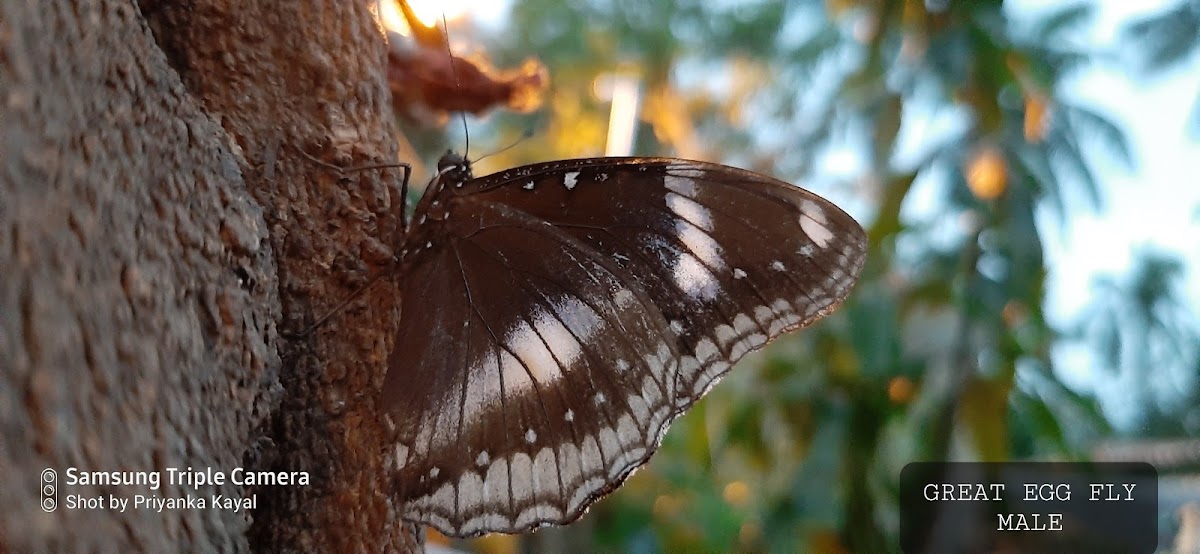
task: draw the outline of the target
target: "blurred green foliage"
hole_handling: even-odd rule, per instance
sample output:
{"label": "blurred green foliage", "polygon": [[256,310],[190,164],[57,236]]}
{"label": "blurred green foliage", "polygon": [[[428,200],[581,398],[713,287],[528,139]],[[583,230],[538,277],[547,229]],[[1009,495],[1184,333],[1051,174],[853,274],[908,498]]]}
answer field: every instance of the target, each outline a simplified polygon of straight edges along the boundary
{"label": "blurred green foliage", "polygon": [[[533,138],[488,160],[493,167],[602,153],[608,105],[592,91],[597,75],[618,70],[642,77],[644,98],[636,154],[698,157],[745,167],[827,192],[869,229],[869,264],[851,300],[833,316],[748,358],[694,410],[673,425],[659,454],[617,493],[594,506],[581,523],[524,537],[522,549],[639,552],[666,551],[874,552],[896,550],[898,474],[906,462],[920,460],[1082,459],[1098,440],[1116,433],[1096,399],[1063,384],[1051,352],[1066,340],[1095,345],[1097,363],[1116,373],[1137,372],[1131,382],[1150,383],[1167,368],[1197,369],[1195,319],[1179,298],[1180,263],[1161,255],[1145,255],[1132,273],[1097,283],[1095,308],[1075,328],[1053,328],[1044,312],[1048,268],[1036,212],[1047,207],[1054,225],[1065,225],[1074,213],[1103,206],[1091,159],[1103,155],[1133,165],[1131,149],[1120,127],[1090,108],[1069,103],[1060,92],[1064,79],[1094,56],[1071,38],[1091,15],[1088,5],[1071,5],[1035,21],[1017,20],[996,0],[948,1],[855,0],[759,1],[520,0],[514,6],[508,28],[484,48],[500,67],[534,55],[549,67],[553,82],[546,108],[532,116],[498,115],[485,124],[499,146],[534,128]],[[1167,65],[1195,47],[1200,9],[1194,0],[1175,11],[1131,27],[1148,67]],[[1143,407],[1141,435],[1181,435],[1181,413],[1197,403],[1195,379],[1188,390],[1162,404],[1164,391],[1130,390]],[[822,171],[822,156],[838,149],[854,152],[858,169],[851,178]],[[492,540],[479,548],[508,550],[516,544]]]}

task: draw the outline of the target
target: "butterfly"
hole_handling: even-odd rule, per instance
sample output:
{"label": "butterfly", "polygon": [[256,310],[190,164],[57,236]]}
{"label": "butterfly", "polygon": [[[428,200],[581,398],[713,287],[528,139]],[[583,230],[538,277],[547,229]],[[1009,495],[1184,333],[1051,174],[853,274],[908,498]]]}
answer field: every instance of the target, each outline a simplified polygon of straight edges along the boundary
{"label": "butterfly", "polygon": [[657,449],[670,423],[700,399],[742,356],[786,332],[803,327],[832,312],[847,296],[865,264],[866,240],[862,228],[846,213],[817,195],[769,177],[729,166],[670,158],[592,158],[537,163],[475,179],[466,159],[449,153],[439,163],[438,173],[418,202],[399,253],[401,308],[399,328],[381,394],[394,431],[395,493],[403,504],[403,517],[459,538],[493,532],[515,533],[574,520],[646,462]]}

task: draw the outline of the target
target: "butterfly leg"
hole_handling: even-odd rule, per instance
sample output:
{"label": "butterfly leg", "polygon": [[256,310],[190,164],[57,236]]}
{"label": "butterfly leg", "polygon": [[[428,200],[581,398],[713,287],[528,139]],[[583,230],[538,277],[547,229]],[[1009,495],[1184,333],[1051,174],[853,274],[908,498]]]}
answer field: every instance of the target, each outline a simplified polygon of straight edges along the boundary
{"label": "butterfly leg", "polygon": [[[402,229],[407,229],[407,192],[411,171],[411,165],[405,162],[382,164],[372,164],[349,167],[342,167],[319,159],[297,147],[298,152],[307,159],[316,164],[341,174],[378,169],[400,168],[402,173],[400,223]],[[364,293],[390,271],[383,271],[370,278],[368,282],[353,292],[338,304],[299,333],[281,332],[282,337],[291,340],[305,338],[333,316]],[[399,261],[397,256],[395,261]]]}

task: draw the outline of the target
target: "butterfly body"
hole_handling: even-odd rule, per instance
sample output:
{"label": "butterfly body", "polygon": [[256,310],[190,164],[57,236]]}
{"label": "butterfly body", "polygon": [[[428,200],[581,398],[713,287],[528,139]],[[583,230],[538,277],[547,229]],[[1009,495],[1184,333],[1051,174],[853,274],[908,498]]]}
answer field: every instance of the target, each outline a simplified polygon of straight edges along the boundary
{"label": "butterfly body", "polygon": [[467,162],[448,155],[439,166],[439,176],[419,202],[402,248],[402,319],[381,396],[396,422],[397,495],[405,502],[405,516],[456,536],[522,531],[544,525],[569,523],[651,457],[671,421],[704,395],[738,358],[785,332],[811,323],[840,305],[857,278],[865,257],[865,238],[859,225],[834,205],[797,187],[748,171],[715,164],[666,158],[600,158],[559,161],[523,166],[473,180]]}

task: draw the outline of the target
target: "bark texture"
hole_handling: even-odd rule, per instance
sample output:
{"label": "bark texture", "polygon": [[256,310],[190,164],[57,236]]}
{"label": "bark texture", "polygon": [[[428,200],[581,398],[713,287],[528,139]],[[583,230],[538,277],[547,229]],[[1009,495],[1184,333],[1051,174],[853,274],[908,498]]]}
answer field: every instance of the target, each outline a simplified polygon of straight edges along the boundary
{"label": "bark texture", "polygon": [[[308,161],[299,151],[345,166],[394,161],[395,147],[383,67],[386,46],[363,0],[252,1],[9,0],[0,3],[0,551],[243,550],[365,551],[418,549],[415,531],[399,520],[389,498],[385,433],[374,405],[397,315],[393,287],[378,286],[311,336],[284,341],[279,329],[298,332],[389,262],[398,233],[398,171],[338,173]],[[243,488],[229,483],[195,489],[165,483],[157,492],[138,487],[64,485],[65,470],[161,470],[190,467],[230,471],[234,468],[309,471],[311,485]],[[191,494],[257,498],[257,510],[72,510],[65,507],[65,494],[131,496],[134,491],[166,497]],[[58,510],[40,509],[39,474],[47,467],[59,473]]]}

